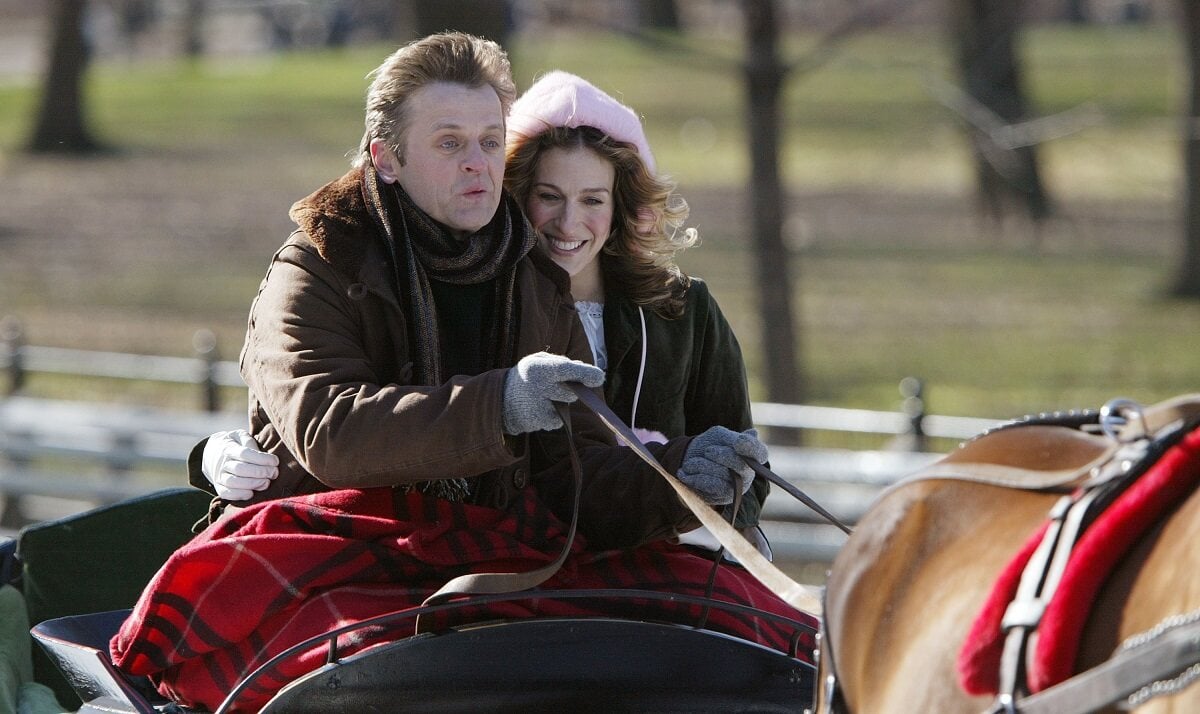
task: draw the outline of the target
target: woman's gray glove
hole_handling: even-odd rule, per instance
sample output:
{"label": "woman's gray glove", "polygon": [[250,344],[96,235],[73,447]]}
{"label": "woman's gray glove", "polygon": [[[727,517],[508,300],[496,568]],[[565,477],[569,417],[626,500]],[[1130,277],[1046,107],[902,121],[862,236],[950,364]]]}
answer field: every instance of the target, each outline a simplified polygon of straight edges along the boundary
{"label": "woman's gray glove", "polygon": [[605,373],[591,364],[544,352],[524,356],[506,375],[503,396],[503,429],[506,434],[515,435],[541,430],[553,430],[563,425],[551,401],[570,403],[577,399],[576,395],[561,383],[566,382],[579,382],[591,388],[602,386]]}
{"label": "woman's gray glove", "polygon": [[734,502],[735,472],[740,478],[741,494],[747,493],[756,475],[743,456],[764,464],[768,458],[768,449],[758,438],[757,431],[752,428],[740,433],[720,426],[714,426],[694,438],[686,449],[683,461],[677,475],[680,481],[691,488],[709,505],[725,505]]}
{"label": "woman's gray glove", "polygon": [[213,433],[207,440],[202,454],[202,470],[205,476],[213,485],[218,496],[229,501],[240,501],[250,499],[254,492],[267,488],[278,475],[278,458],[273,454],[264,452],[256,441],[246,430],[238,430]]}

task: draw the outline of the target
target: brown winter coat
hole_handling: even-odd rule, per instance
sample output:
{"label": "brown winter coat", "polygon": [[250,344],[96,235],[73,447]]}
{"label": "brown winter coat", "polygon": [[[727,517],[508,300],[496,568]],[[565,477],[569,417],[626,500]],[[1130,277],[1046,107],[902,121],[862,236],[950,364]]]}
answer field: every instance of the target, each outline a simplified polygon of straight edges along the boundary
{"label": "brown winter coat", "polygon": [[[358,171],[353,171],[294,205],[290,214],[299,227],[275,255],[250,312],[240,370],[250,389],[250,431],[265,449],[280,456],[280,474],[272,487],[254,500],[333,489],[394,485],[436,479],[480,476],[472,501],[503,509],[517,489],[532,487],[562,518],[570,518],[570,467],[562,431],[511,437],[502,433],[503,368],[472,376],[457,376],[438,387],[411,386],[411,360],[404,314],[395,296],[389,252],[367,216]],[[631,450],[615,446],[598,419],[575,404],[572,419],[583,463],[584,486],[581,498],[580,530],[595,548],[634,545],[692,527],[697,523],[665,482],[637,460]],[[519,261],[516,280],[519,311],[516,357],[544,350],[591,362],[590,349],[573,305],[566,273],[535,251]],[[657,449],[664,467],[675,473],[688,442],[685,437]]]}

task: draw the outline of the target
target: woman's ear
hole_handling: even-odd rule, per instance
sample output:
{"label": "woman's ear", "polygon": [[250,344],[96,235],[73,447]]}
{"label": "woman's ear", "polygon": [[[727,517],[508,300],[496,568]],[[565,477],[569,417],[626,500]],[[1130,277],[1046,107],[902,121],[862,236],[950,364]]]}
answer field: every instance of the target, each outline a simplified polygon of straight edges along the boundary
{"label": "woman's ear", "polygon": [[369,146],[372,163],[378,175],[383,182],[389,184],[396,183],[399,179],[399,169],[401,164],[394,151],[387,146],[386,142],[381,139],[373,139]]}

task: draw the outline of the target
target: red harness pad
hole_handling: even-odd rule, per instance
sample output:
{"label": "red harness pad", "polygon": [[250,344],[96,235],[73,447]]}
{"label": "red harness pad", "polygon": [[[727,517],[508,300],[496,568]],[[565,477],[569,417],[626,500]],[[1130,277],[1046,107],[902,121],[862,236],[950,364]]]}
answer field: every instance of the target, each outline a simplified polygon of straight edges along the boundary
{"label": "red harness pad", "polygon": [[[417,493],[394,497],[390,489],[340,491],[263,503],[246,509],[213,526],[175,553],[153,579],[109,648],[115,664],[127,673],[149,675],[161,693],[184,705],[215,710],[240,679],[284,649],[336,627],[415,607],[452,577],[471,572],[527,572],[554,561],[564,545],[567,527],[530,494],[503,511],[442,500]],[[543,586],[543,590],[628,587],[694,595],[704,595],[712,562],[682,547],[662,542],[630,550],[590,552],[578,537],[563,568]],[[702,613],[696,604],[634,599],[607,603],[588,599],[545,599],[497,603],[433,617],[434,628],[474,621],[542,615],[575,616],[594,614],[695,623]],[[713,593],[715,598],[754,607],[814,626],[817,620],[788,606],[740,568],[724,566],[718,572]],[[286,683],[322,665],[327,650],[320,644],[278,666],[239,700],[239,710],[257,710]],[[785,650],[794,628],[768,620],[713,609],[707,627]],[[338,646],[343,656],[414,633],[409,619],[399,629],[357,631]]]}
{"label": "red harness pad", "polygon": [[[1119,496],[1083,533],[1071,555],[1058,588],[1048,602],[1038,629],[1038,636],[1027,676],[1031,694],[1038,692],[1072,677],[1080,638],[1095,597],[1113,567],[1139,538],[1173,507],[1184,500],[1200,480],[1200,428],[1186,435]],[[996,694],[999,686],[999,667],[1005,636],[1000,624],[1006,608],[1015,595],[1023,569],[1042,538],[1048,524],[1043,524],[1002,572],[973,625],[959,654],[958,665],[961,686],[970,695]]]}

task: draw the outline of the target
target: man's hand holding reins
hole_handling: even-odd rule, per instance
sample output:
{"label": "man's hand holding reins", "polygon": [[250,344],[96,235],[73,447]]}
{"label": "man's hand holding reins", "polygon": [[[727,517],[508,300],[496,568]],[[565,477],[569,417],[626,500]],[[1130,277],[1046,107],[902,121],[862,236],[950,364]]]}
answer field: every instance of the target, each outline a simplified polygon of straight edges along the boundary
{"label": "man's hand holding reins", "polygon": [[542,430],[553,430],[562,426],[562,422],[552,402],[572,403],[578,398],[571,390],[564,386],[563,382],[579,382],[594,389],[604,383],[605,373],[594,365],[545,352],[539,352],[524,357],[508,371],[504,384],[503,429],[506,434],[515,435]]}

